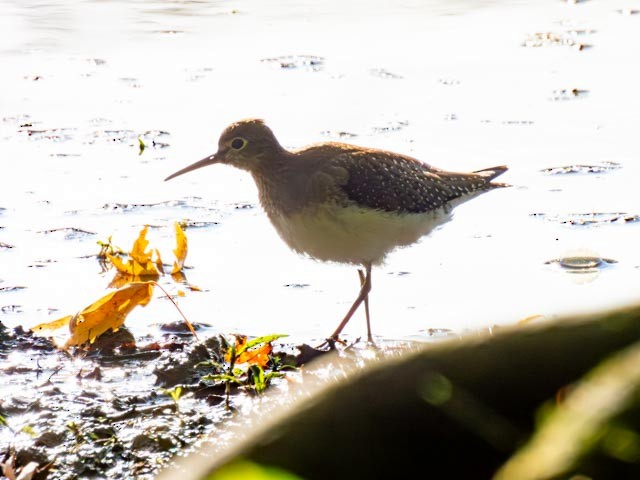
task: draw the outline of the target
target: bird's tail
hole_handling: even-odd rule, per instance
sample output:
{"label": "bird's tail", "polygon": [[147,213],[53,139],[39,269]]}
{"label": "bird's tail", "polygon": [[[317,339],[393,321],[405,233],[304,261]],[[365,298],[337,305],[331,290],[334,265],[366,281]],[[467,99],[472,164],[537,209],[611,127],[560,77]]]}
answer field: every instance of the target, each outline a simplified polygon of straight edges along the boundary
{"label": "bird's tail", "polygon": [[497,166],[488,168],[472,172],[480,175],[488,180],[491,180],[502,174],[509,169],[507,166]]}
{"label": "bird's tail", "polygon": [[497,167],[483,168],[482,170],[478,170],[472,173],[474,173],[484,178],[487,182],[487,186],[494,188],[506,187],[510,187],[511,185],[507,183],[497,182],[492,182],[493,179],[500,175],[501,175],[509,169],[506,165],[501,165]]}

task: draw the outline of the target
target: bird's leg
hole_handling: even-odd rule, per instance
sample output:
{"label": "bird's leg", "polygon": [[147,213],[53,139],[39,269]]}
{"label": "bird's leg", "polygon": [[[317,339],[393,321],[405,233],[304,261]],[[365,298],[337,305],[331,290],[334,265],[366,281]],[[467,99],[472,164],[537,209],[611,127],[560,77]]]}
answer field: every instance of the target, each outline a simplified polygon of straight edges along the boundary
{"label": "bird's leg", "polygon": [[[369,300],[368,293],[364,300],[367,329],[368,342],[372,344],[374,343],[372,337],[370,319]],[[358,269],[358,274],[360,279],[361,289],[364,284],[366,279],[365,269]],[[369,276],[371,275],[369,272]]]}
{"label": "bird's leg", "polygon": [[[329,338],[329,340],[334,342],[338,340],[339,335],[351,318],[362,302],[368,298],[368,295],[371,289],[371,264],[369,263],[365,265],[365,277],[361,287],[360,293],[343,319],[334,332]],[[370,337],[370,330],[369,335]]]}

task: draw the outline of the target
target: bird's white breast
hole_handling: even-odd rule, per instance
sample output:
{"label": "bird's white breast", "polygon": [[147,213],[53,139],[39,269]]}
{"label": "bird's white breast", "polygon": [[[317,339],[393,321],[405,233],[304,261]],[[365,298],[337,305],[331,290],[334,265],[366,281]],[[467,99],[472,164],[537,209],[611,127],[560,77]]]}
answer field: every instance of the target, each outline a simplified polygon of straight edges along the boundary
{"label": "bird's white breast", "polygon": [[321,205],[289,215],[271,212],[269,217],[282,239],[294,250],[320,260],[356,264],[370,263],[375,264],[382,262],[386,254],[398,247],[411,244],[451,218],[450,210],[440,209],[431,212],[418,214],[385,212],[351,206],[346,208],[332,205]]}

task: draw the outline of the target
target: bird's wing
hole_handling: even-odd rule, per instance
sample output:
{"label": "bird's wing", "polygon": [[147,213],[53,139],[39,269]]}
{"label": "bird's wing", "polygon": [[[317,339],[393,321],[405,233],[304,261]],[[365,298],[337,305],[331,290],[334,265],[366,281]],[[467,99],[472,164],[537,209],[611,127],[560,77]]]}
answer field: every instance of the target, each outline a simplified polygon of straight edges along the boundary
{"label": "bird's wing", "polygon": [[460,195],[442,178],[437,170],[412,158],[382,151],[373,150],[363,151],[342,152],[329,163],[332,168],[342,168],[345,174],[339,188],[347,200],[361,206],[390,212],[421,213],[441,207]]}
{"label": "bird's wing", "polygon": [[505,171],[507,167],[498,167],[470,173],[451,172],[438,169],[411,157],[381,150],[356,147],[347,144],[328,143],[314,146],[314,167],[306,166],[305,171],[314,170],[305,189],[305,197],[319,201],[331,201],[345,205],[355,205],[390,212],[413,213],[422,213],[445,206],[453,200],[504,185],[491,183],[491,179]]}

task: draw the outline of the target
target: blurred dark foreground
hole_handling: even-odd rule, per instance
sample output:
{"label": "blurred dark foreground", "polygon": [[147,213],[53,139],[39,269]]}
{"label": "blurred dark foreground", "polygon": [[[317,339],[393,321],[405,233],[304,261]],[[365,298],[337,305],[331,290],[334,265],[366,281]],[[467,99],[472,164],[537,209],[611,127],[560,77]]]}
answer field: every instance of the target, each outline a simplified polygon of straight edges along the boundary
{"label": "blurred dark foreground", "polygon": [[158,480],[174,479],[281,478],[398,478],[418,472],[431,478],[517,479],[606,478],[640,478],[640,419],[637,412],[640,377],[640,305],[635,305],[617,310],[511,327],[420,346],[407,353],[357,366],[341,353],[325,357],[308,366],[312,368],[343,372],[341,378],[301,384],[288,399],[268,396],[259,412],[240,419],[229,431],[232,442],[206,444],[159,475]]}

